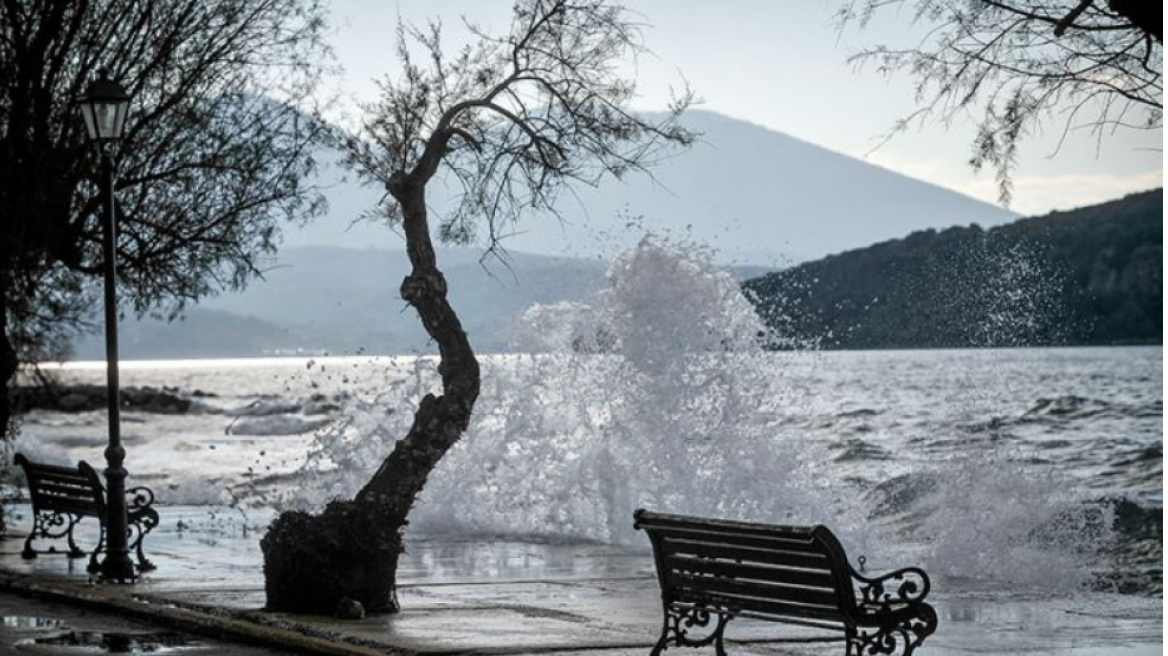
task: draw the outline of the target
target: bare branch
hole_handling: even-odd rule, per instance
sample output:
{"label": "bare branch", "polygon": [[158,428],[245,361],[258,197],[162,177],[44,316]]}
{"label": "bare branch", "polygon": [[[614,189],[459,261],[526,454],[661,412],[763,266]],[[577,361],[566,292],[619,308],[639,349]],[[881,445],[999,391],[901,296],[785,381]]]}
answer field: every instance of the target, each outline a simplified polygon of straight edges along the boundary
{"label": "bare branch", "polygon": [[1017,165],[1018,142],[1070,108],[1066,121],[1085,121],[1087,126],[1135,125],[1137,130],[1162,128],[1162,47],[1152,21],[1143,12],[1154,13],[1149,4],[1110,0],[1106,3],[1080,0],[847,0],[837,15],[842,30],[853,22],[863,26],[877,13],[891,7],[914,6],[915,20],[931,26],[925,38],[913,47],[899,50],[877,45],[850,58],[858,67],[870,66],[887,75],[906,73],[915,78],[918,109],[895,125],[890,135],[933,119],[944,124],[973,115],[978,127],[970,163],[976,168],[993,167],[1002,202],[1010,200],[1012,175]]}
{"label": "bare branch", "polygon": [[[371,107],[364,137],[349,140],[349,162],[363,178],[385,185],[392,170],[424,183],[444,166],[451,181],[462,186],[459,204],[443,219],[443,234],[461,242],[480,238],[492,243],[501,225],[517,220],[526,209],[550,211],[559,192],[572,183],[594,185],[604,176],[643,170],[675,145],[687,145],[693,138],[674,121],[693,99],[686,89],[675,107],[661,121],[649,121],[626,109],[634,93],[632,85],[614,76],[617,64],[643,53],[639,30],[623,9],[599,0],[533,0],[519,3],[509,35],[492,36],[472,26],[479,43],[449,59],[441,49],[440,30],[399,29],[399,36],[426,52],[426,67],[413,59],[410,48],[399,43],[398,54],[404,72],[400,80],[381,82],[382,98]],[[478,218],[487,229],[482,235],[473,230]]]}

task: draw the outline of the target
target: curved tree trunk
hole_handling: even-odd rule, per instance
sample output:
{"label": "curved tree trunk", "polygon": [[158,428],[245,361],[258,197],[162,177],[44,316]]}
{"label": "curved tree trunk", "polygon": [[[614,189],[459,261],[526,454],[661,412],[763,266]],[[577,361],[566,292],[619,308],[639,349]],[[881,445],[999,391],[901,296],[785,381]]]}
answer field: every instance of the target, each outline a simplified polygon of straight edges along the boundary
{"label": "curved tree trunk", "polygon": [[443,384],[443,395],[427,394],[422,400],[408,432],[353,501],[332,501],[320,516],[296,511],[280,515],[262,540],[267,606],[272,611],[334,613],[344,598],[359,601],[368,612],[396,612],[396,566],[407,516],[433,468],[466,431],[480,387],[479,365],[456,313],[447,301],[446,279],[438,268],[427,219],[423,181],[399,173],[392,178],[388,189],[400,205],[412,272],[401,284],[401,296],[417,310],[427,333],[436,341],[440,354],[438,369]]}

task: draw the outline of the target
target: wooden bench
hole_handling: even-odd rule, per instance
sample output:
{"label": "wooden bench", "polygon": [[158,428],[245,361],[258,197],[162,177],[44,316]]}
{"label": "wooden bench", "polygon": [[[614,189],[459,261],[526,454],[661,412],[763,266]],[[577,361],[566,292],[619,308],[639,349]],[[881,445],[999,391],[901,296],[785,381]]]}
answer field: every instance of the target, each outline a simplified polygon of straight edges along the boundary
{"label": "wooden bench", "polygon": [[782,526],[718,520],[654,513],[643,509],[635,511],[635,528],[646,531],[652,545],[661,590],[664,613],[663,630],[651,654],[657,656],[669,646],[701,647],[714,643],[718,656],[724,656],[723,636],[727,621],[739,616],[843,631],[847,655],[888,654],[910,655],[935,630],[938,621],[934,609],[924,601],[931,587],[927,574],[918,568],[907,568],[871,578],[853,570],[838,539],[824,526]]}
{"label": "wooden bench", "polygon": [[[101,533],[98,545],[90,554],[89,573],[95,573],[99,570],[98,557],[105,547],[107,514],[105,491],[97,472],[83,460],[74,468],[32,462],[22,454],[17,454],[14,462],[22,467],[27,479],[34,518],[33,527],[26,539],[22,555],[26,559],[35,559],[39,553],[57,553],[56,547],[50,546],[46,551],[37,551],[32,545],[34,539],[58,540],[67,537],[68,550],[66,554],[72,558],[82,557],[87,553],[78,547],[74,538],[74,528],[85,516],[99,519]],[[159,522],[159,516],[153,508],[154,494],[148,487],[135,487],[126,490],[129,532],[131,539],[128,546],[135,551],[140,572],[154,569],[154,565],[143,556],[142,540]]]}

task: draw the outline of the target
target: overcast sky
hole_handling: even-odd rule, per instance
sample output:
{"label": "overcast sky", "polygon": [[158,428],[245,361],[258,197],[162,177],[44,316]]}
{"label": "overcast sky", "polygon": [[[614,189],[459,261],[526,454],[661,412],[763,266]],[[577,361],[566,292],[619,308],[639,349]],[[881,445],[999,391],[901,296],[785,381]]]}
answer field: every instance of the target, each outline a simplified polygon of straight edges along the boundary
{"label": "overcast sky", "polygon": [[[625,4],[648,24],[643,38],[654,54],[639,61],[635,71],[641,92],[637,109],[663,110],[672,88],[684,78],[703,100],[701,107],[747,121],[994,203],[998,197],[991,172],[976,174],[967,166],[973,129],[971,121],[946,127],[934,124],[895,138],[874,150],[895,121],[913,111],[913,80],[907,77],[888,80],[870,71],[856,72],[846,59],[862,47],[879,43],[911,45],[914,33],[910,15],[888,13],[880,23],[867,31],[839,32],[831,20],[838,2],[806,0],[628,0]],[[1074,134],[1054,153],[1061,127],[1054,125],[1026,142],[1018,169],[1013,210],[1029,215],[1113,199],[1127,192],[1162,186],[1162,131],[1125,131],[1100,141],[1085,132]],[[332,44],[343,71],[334,90],[349,102],[376,96],[372,78],[397,74],[392,47],[397,16],[418,24],[433,16],[441,17],[454,46],[460,42],[462,16],[497,33],[508,27],[511,0],[333,0]]]}

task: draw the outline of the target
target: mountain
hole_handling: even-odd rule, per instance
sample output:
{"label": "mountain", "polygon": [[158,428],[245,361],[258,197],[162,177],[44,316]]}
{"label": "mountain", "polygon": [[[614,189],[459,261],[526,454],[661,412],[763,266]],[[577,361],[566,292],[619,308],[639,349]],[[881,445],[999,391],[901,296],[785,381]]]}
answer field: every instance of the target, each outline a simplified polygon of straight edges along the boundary
{"label": "mountain", "polygon": [[[214,309],[195,307],[173,322],[150,319],[139,320],[125,319],[119,327],[119,350],[121,355],[129,359],[158,359],[212,357],[244,357],[284,351],[294,351],[304,343],[311,343],[313,336],[296,327],[284,326],[252,317]],[[80,359],[96,360],[104,358],[104,342],[100,332],[81,338],[74,346],[74,354]]]}
{"label": "mountain", "polygon": [[[405,251],[398,249],[315,247],[284,248],[262,277],[241,292],[207,298],[172,322],[149,318],[124,320],[119,328],[121,355],[128,359],[204,358],[327,353],[338,354],[370,353],[375,354],[428,353],[434,350],[414,311],[400,299],[398,288],[410,269]],[[606,285],[607,262],[507,252],[504,260],[485,258],[480,250],[468,248],[441,248],[438,257],[448,282],[450,299],[478,352],[507,352],[522,347],[513,340],[523,312],[534,304],[588,300]],[[77,339],[73,345],[75,359],[104,359],[104,341],[100,332]],[[739,280],[763,274],[766,270],[753,266],[730,269]]]}
{"label": "mountain", "polygon": [[[691,111],[682,122],[700,134],[699,143],[652,168],[652,175],[630,174],[621,180],[605,180],[598,189],[583,187],[561,197],[558,209],[564,221],[537,215],[526,217],[504,244],[511,250],[550,255],[609,258],[635,244],[647,230],[709,245],[721,251],[720,261],[729,264],[759,264],[773,267],[864,246],[919,230],[977,223],[990,227],[1018,218],[1008,211],[763,127],[707,111]],[[351,180],[330,182],[339,176],[335,166],[328,166],[330,215],[287,235],[288,245],[400,246],[400,241],[382,226],[353,221],[376,203],[381,191],[361,187]],[[451,191],[439,182],[431,186],[430,199],[435,213],[445,212]]]}
{"label": "mountain", "polygon": [[[403,353],[432,351],[415,312],[399,298],[398,287],[410,269],[404,250],[303,247],[284,249],[262,277],[242,292],[208,298],[172,323],[153,319],[127,319],[121,327],[121,355],[130,359],[248,356],[297,353]],[[482,253],[474,249],[441,249],[439,256],[449,284],[451,302],[457,309],[474,346],[484,352],[511,350],[513,330],[522,312],[533,304],[585,299],[604,286],[605,262],[509,253],[506,262],[488,260],[481,262]],[[105,356],[101,335],[89,335],[74,343],[74,356],[80,359],[98,359]]]}
{"label": "mountain", "polygon": [[[483,269],[480,249],[443,248],[441,259],[454,303],[477,350],[486,352],[512,349],[512,331],[522,311],[534,303],[584,299],[604,286],[604,262],[631,247],[649,231],[719,249],[719,261],[757,276],[781,264],[864,245],[918,229],[977,222],[993,226],[1015,218],[1007,211],[762,127],[709,112],[695,111],[684,122],[702,136],[698,144],[653,168],[653,176],[635,175],[563,196],[559,209],[563,222],[547,216],[528,216],[503,243],[511,254],[510,269],[496,262]],[[397,289],[408,270],[401,237],[382,224],[361,220],[382,194],[341,173],[335,152],[319,154],[329,213],[304,226],[287,228],[277,261],[243,293],[208,298],[186,312],[182,321],[128,320],[122,328],[122,354],[128,358],[215,357],[295,352],[376,353],[427,352],[432,349],[413,312],[400,300]],[[76,358],[102,358],[102,340],[91,335],[74,343]],[[429,191],[433,214],[440,215],[449,208],[449,188],[437,179]]]}
{"label": "mountain", "polygon": [[915,232],[907,237],[836,255],[748,281],[744,287],[752,294],[760,312],[781,335],[800,342],[815,342],[830,348],[891,348],[1140,343],[1162,343],[1163,189],[1089,207],[1022,220],[986,231],[979,226]]}

